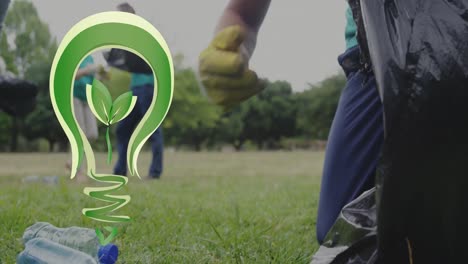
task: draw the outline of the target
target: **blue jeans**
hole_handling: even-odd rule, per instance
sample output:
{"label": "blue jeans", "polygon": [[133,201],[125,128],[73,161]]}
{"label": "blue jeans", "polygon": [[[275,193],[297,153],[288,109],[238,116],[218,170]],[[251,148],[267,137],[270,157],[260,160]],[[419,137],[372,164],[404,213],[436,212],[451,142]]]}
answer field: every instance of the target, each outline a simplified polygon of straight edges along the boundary
{"label": "blue jeans", "polygon": [[[130,138],[135,128],[149,108],[151,104],[153,96],[153,85],[143,85],[145,86],[132,87],[133,96],[137,96],[137,102],[132,112],[125,119],[118,123],[116,133],[118,144],[117,143],[118,155],[118,160],[114,168],[114,174],[119,175],[127,175],[127,150]],[[160,127],[151,135],[150,139],[152,142],[152,159],[149,171],[149,176],[153,178],[159,178],[163,170],[163,137],[162,128]]]}
{"label": "blue jeans", "polygon": [[347,83],[341,95],[328,140],[323,173],[316,228],[318,241],[321,243],[336,220],[340,212],[344,206],[375,185],[375,174],[383,140],[383,108],[376,85],[375,79],[372,73],[360,71],[360,65],[359,61],[360,55],[359,48],[355,47],[350,49],[339,57],[339,62],[347,77]]}

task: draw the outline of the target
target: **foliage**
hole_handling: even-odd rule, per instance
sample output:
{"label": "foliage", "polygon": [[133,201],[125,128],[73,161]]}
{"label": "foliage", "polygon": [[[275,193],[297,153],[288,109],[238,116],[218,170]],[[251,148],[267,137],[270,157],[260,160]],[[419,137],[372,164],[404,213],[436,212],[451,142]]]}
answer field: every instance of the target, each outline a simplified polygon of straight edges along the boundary
{"label": "foliage", "polygon": [[53,151],[56,143],[63,142],[67,140],[65,135],[59,123],[56,119],[55,115],[53,111],[49,96],[44,93],[40,93],[37,99],[37,105],[35,110],[31,114],[26,117],[25,122],[25,128],[23,131],[24,136],[29,140],[35,140],[41,138],[46,139],[49,144],[49,151]]}
{"label": "foliage", "polygon": [[[260,148],[262,148],[265,141],[270,142],[278,142],[283,137],[289,137],[294,136],[295,130],[295,123],[296,109],[293,96],[292,98],[292,87],[287,81],[277,81],[275,82],[269,82],[266,88],[258,97],[260,107],[263,107],[263,111],[259,112],[264,115],[259,117],[265,121],[259,121],[264,123],[264,127],[260,128],[257,123],[257,131],[262,131],[264,135],[255,135],[251,137],[247,134],[246,137],[255,141]],[[250,122],[254,123],[255,122],[251,115],[247,117],[252,119]]]}
{"label": "foliage", "polygon": [[[232,145],[237,150],[241,150],[245,143],[254,144],[260,149],[270,149],[284,147],[284,139],[295,139],[309,141],[326,141],[340,95],[346,81],[343,74],[332,76],[317,84],[311,85],[305,91],[294,93],[290,83],[283,81],[275,81],[263,80],[267,86],[260,94],[246,101],[228,113],[224,113],[204,96],[200,88],[194,69],[184,65],[184,57],[181,53],[174,56],[175,80],[175,88],[172,105],[163,125],[166,144],[178,147],[187,146],[196,150],[214,147],[218,148],[227,144]],[[9,70],[40,86],[36,110],[24,120],[10,120],[4,115],[0,115],[0,143],[16,142],[18,137],[24,136],[29,141],[48,140],[52,151],[55,144],[67,145],[67,140],[55,117],[49,98],[49,77],[51,64],[57,48],[56,41],[52,38],[47,25],[41,21],[32,2],[24,0],[13,1],[6,20],[5,30],[0,41],[0,52]],[[102,78],[103,85],[111,90],[100,96],[91,96],[94,105],[99,106],[105,105],[106,109],[96,108],[99,119],[106,124],[113,123],[124,117],[129,111],[117,111],[117,107],[124,109],[130,107],[131,97],[129,93],[130,75],[126,72],[111,68],[109,75],[113,78]],[[116,120],[109,120],[116,114]],[[101,91],[95,88],[94,93]]]}
{"label": "foliage", "polygon": [[[5,55],[6,62],[10,71],[18,73],[19,77],[29,77],[25,75],[35,63],[46,61],[55,53],[56,41],[51,36],[48,25],[40,19],[36,8],[32,2],[23,0],[13,1],[5,20],[4,30],[8,41],[5,39],[1,46],[2,48],[1,52],[2,57]],[[9,57],[6,53],[9,53],[15,57]]]}
{"label": "foliage", "polygon": [[238,107],[229,113],[225,114],[219,119],[217,124],[213,132],[213,136],[211,138],[212,142],[209,142],[212,144],[221,142],[229,144],[233,146],[237,151],[241,150],[244,143],[246,139],[243,135],[244,127],[243,116],[246,108],[244,107]]}
{"label": "foliage", "polygon": [[341,92],[345,85],[346,81],[345,76],[340,74],[330,77],[326,79],[318,85],[310,85],[309,89],[296,95],[296,99],[298,111],[297,116],[297,133],[301,136],[315,139],[326,140],[328,137],[333,118],[335,114]]}
{"label": "foliage", "polygon": [[11,119],[7,114],[0,111],[0,151],[5,151],[7,150],[6,146],[7,146],[10,139]]}
{"label": "foliage", "polygon": [[221,112],[218,108],[208,101],[208,99],[201,94],[195,74],[193,70],[189,68],[176,70],[175,77],[175,89],[171,108],[164,122],[164,127],[169,143],[180,145],[184,144],[193,146],[195,149],[200,150],[202,146],[208,139],[215,128],[220,117]]}
{"label": "foliage", "polygon": [[[60,129],[54,116],[50,104],[47,99],[48,93],[48,85],[50,66],[57,47],[55,39],[52,38],[47,24],[42,22],[33,3],[29,1],[20,0],[13,1],[5,20],[4,30],[0,44],[0,55],[5,61],[8,70],[16,74],[20,77],[32,82],[39,86],[39,93],[37,103],[37,110],[24,120],[18,118],[12,117],[11,127],[10,150],[15,151],[17,147],[18,137],[26,133],[28,139],[46,138],[51,143],[59,140]],[[58,136],[52,140],[53,135]],[[58,129],[52,132],[51,129]]]}

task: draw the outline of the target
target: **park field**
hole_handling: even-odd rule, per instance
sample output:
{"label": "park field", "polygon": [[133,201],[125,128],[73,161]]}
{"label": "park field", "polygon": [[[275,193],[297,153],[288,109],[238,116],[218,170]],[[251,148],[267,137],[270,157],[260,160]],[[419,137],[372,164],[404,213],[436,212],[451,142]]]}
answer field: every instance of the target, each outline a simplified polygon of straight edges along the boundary
{"label": "park field", "polygon": [[[160,181],[144,181],[131,176],[128,186],[118,193],[131,195],[131,202],[116,213],[131,216],[133,222],[119,225],[119,235],[114,242],[119,246],[120,254],[118,263],[308,263],[318,246],[315,240],[315,223],[323,156],[322,152],[244,152],[240,153],[222,152],[165,152],[165,173]],[[16,256],[23,248],[21,237],[27,227],[38,221],[49,222],[59,227],[80,226],[93,228],[102,227],[102,223],[90,220],[81,215],[81,210],[85,207],[105,205],[83,194],[83,187],[97,185],[92,181],[81,185],[67,178],[64,165],[69,156],[65,154],[42,154],[0,154],[0,263],[6,264],[15,263]],[[38,183],[22,183],[22,178],[31,175],[60,175],[60,183],[53,185]],[[150,155],[145,153],[140,156],[140,171],[143,177],[148,167]],[[96,159],[101,162],[98,173],[111,173],[110,167],[105,165],[106,154],[99,154]]]}

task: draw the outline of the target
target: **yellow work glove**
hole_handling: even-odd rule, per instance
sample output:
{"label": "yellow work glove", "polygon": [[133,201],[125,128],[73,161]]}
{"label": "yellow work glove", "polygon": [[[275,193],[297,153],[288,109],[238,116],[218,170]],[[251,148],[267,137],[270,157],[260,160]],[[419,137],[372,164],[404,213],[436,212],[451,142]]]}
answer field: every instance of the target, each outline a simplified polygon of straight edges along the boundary
{"label": "yellow work glove", "polygon": [[213,102],[221,106],[226,110],[228,110],[263,90],[264,86],[259,80],[256,73],[248,68],[248,57],[242,50],[242,44],[245,40],[246,34],[240,26],[232,26],[226,28],[217,34],[208,48],[201,53],[199,57],[199,72],[202,84],[204,85],[206,92]]}
{"label": "yellow work glove", "polygon": [[111,76],[111,75],[110,71],[107,70],[101,65],[100,64],[96,72],[96,77],[100,80],[110,80]]}

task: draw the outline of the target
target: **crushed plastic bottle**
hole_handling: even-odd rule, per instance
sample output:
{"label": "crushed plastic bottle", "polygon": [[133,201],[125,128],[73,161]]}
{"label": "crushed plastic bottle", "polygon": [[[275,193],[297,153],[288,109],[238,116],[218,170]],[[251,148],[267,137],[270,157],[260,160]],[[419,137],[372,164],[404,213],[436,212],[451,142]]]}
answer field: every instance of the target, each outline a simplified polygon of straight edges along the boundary
{"label": "crushed plastic bottle", "polygon": [[25,250],[20,253],[17,257],[17,264],[62,264],[66,263],[87,264],[97,264],[96,260],[90,256],[84,253],[62,245],[54,242],[50,240],[43,238],[35,238],[27,242],[25,246]]}
{"label": "crushed plastic bottle", "polygon": [[23,235],[23,242],[26,243],[30,240],[36,238],[44,238],[63,245],[80,251],[92,256],[97,256],[98,251],[99,247],[99,242],[94,230],[90,229],[77,227],[63,228],[58,228],[48,223],[43,222],[39,222],[27,228]]}
{"label": "crushed plastic bottle", "polygon": [[57,228],[49,223],[39,222],[27,228],[23,235],[23,241],[26,245],[30,241],[36,238],[43,238],[81,252],[93,257],[98,262],[104,264],[114,264],[118,257],[118,249],[116,245],[110,244],[102,247],[99,243],[99,241],[94,230],[86,228],[77,227],[61,228]]}

